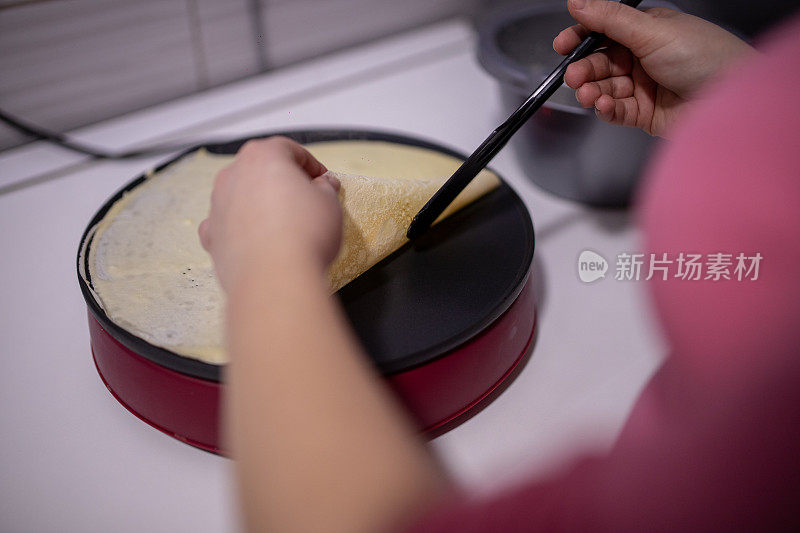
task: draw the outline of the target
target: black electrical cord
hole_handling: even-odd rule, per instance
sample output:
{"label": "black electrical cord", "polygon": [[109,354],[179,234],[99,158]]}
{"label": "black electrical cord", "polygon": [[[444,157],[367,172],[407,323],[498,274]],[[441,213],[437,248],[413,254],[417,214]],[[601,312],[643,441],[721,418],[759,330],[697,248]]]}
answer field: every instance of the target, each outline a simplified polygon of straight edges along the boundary
{"label": "black electrical cord", "polygon": [[0,121],[23,133],[55,144],[64,148],[100,159],[125,159],[162,154],[185,150],[197,145],[198,143],[178,145],[155,145],[123,152],[116,153],[110,152],[71,140],[62,134],[45,129],[13,116],[0,108]]}

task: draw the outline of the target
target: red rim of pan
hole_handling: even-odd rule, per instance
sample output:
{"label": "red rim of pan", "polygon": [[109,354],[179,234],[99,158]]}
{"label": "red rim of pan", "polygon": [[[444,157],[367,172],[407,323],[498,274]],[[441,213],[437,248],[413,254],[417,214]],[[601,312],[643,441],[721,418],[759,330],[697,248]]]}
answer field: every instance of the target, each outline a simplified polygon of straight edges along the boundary
{"label": "red rim of pan", "polygon": [[[524,227],[521,232],[530,244],[520,257],[518,267],[510,272],[512,282],[491,309],[456,338],[446,339],[427,352],[404,358],[399,364],[378,365],[380,371],[427,436],[437,436],[462,423],[490,403],[517,375],[530,354],[534,339],[535,317],[532,281],[529,275],[533,251],[533,230],[527,210],[513,191],[503,184]],[[91,344],[96,366],[103,381],[117,400],[138,417],[159,430],[189,444],[211,452],[221,453],[218,428],[219,400],[222,388],[221,367],[181,356],[163,348],[152,345],[111,321],[93,295],[87,262],[93,229],[122,194],[137,186],[146,178],[142,175],[125,185],[100,208],[84,232],[78,254],[78,280],[88,307]],[[277,132],[261,136],[284,135],[303,143],[333,140],[379,140],[428,148],[464,159],[463,155],[436,144],[405,136],[383,132],[344,130],[306,130],[289,132]],[[248,138],[221,145],[205,146],[216,153],[234,153]],[[157,171],[197,148],[193,148],[159,166]]]}

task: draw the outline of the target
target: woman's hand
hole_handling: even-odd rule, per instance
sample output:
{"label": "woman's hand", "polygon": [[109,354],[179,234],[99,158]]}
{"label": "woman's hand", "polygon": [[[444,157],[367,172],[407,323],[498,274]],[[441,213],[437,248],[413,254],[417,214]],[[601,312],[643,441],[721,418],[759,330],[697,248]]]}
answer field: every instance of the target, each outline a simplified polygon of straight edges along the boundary
{"label": "woman's hand", "polygon": [[577,90],[576,97],[584,107],[594,107],[598,117],[607,122],[640,128],[652,135],[664,136],[691,96],[711,78],[742,56],[753,50],[748,44],[718,26],[693,16],[662,8],[641,11],[615,2],[600,0],[568,0],[569,11],[579,24],[563,30],[554,40],[554,50],[563,55],[569,54],[591,31],[603,32],[612,42],[606,48],[570,65],[565,76],[566,85]]}
{"label": "woman's hand", "polygon": [[245,143],[233,163],[218,174],[212,196],[209,216],[198,229],[204,247],[212,254],[220,283],[227,292],[226,341],[230,362],[225,368],[226,390],[222,431],[225,445],[234,459],[246,528],[250,531],[311,531],[340,532],[385,531],[398,526],[429,507],[447,489],[447,478],[415,433],[415,427],[385,387],[350,328],[337,299],[330,296],[324,270],[337,253],[341,237],[342,213],[337,198],[338,182],[327,174],[325,167],[298,144],[282,137]]}
{"label": "woman's hand", "polygon": [[246,272],[263,269],[264,260],[272,254],[296,255],[299,260],[311,262],[323,272],[338,252],[341,238],[342,214],[337,198],[338,180],[326,173],[326,168],[298,143],[283,137],[273,137],[268,139],[248,141],[239,151],[234,162],[217,174],[212,196],[209,217],[200,224],[199,233],[203,246],[212,255],[220,282],[227,291]]}

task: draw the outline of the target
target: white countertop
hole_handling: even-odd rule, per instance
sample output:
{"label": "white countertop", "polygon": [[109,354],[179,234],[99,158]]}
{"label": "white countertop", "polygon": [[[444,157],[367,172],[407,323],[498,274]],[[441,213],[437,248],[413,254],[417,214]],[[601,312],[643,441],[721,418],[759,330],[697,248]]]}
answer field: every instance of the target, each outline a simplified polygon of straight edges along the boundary
{"label": "white countertop", "polygon": [[[0,390],[0,530],[48,532],[222,532],[238,530],[230,461],[175,441],[141,422],[113,399],[97,375],[91,358],[85,305],[76,281],[75,256],[80,235],[96,209],[120,186],[167,156],[124,161],[97,161],[39,142],[0,154],[0,342],[3,357]],[[539,333],[532,357],[520,376],[497,400],[465,424],[431,442],[433,448],[460,482],[482,492],[521,475],[541,476],[583,450],[603,451],[613,442],[639,391],[662,359],[664,348],[653,326],[642,284],[605,279],[587,286],[576,275],[577,254],[589,247],[608,258],[637,249],[636,233],[625,213],[598,212],[556,198],[538,189],[525,176],[509,146],[491,164],[518,192],[532,213],[537,236],[534,269],[538,293]],[[166,139],[234,138],[266,131],[306,127],[350,126],[395,131],[427,138],[468,153],[504,118],[496,84],[474,61],[472,31],[461,21],[451,21],[182,99],[73,132],[75,138],[115,150]]]}

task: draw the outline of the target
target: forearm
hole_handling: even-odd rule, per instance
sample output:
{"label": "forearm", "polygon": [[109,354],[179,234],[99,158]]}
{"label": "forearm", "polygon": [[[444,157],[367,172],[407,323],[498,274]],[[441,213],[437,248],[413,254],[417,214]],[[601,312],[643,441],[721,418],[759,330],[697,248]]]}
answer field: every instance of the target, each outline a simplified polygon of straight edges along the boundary
{"label": "forearm", "polygon": [[[260,268],[243,272],[238,284],[230,289],[228,307],[228,341],[233,360],[228,372],[227,434],[237,467],[247,524],[251,530],[290,531],[369,531],[387,529],[428,502],[444,488],[444,479],[433,460],[415,435],[413,428],[377,378],[348,327],[336,300],[330,297],[321,271],[299,253],[274,254],[259,262]],[[284,272],[279,280],[268,272]]]}

